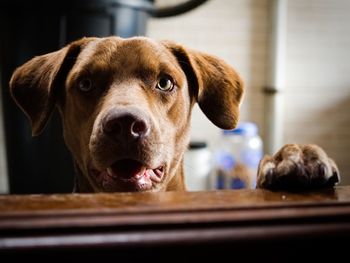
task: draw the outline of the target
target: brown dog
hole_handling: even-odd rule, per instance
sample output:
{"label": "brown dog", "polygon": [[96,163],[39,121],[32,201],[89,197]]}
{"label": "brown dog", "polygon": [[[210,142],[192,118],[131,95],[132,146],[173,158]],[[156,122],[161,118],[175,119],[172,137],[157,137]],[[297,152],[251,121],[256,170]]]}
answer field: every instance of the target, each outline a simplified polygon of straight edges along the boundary
{"label": "brown dog", "polygon": [[[220,59],[206,54],[185,48],[173,42],[158,42],[142,37],[126,39],[115,37],[107,38],[85,38],[72,43],[58,51],[34,58],[16,70],[10,82],[11,93],[18,104],[31,120],[33,135],[39,135],[51,115],[53,108],[57,106],[62,118],[65,141],[74,158],[76,170],[76,192],[153,191],[185,190],[183,170],[183,156],[189,140],[190,122],[192,106],[197,102],[204,113],[214,124],[223,129],[231,129],[235,127],[239,117],[239,107],[243,93],[242,81],[236,71]],[[259,170],[258,187],[279,188],[334,185],[339,179],[337,167],[318,146],[308,146],[288,145],[273,157],[266,156],[261,162]]]}

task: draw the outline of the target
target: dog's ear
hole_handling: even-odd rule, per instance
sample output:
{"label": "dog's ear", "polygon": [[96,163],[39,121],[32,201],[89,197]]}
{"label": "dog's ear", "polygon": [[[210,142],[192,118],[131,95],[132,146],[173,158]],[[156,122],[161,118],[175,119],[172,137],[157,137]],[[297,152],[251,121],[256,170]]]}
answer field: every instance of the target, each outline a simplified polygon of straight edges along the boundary
{"label": "dog's ear", "polygon": [[58,94],[61,88],[63,88],[65,79],[69,71],[75,63],[77,57],[84,45],[91,41],[94,38],[84,38],[75,42],[74,42],[58,51],[39,56],[32,59],[16,69],[11,78],[9,86],[10,88],[10,92],[15,101],[28,117],[31,122],[32,128],[32,135],[35,136],[40,134],[45,126],[55,106]]}
{"label": "dog's ear", "polygon": [[235,128],[238,121],[239,113],[239,108],[244,91],[243,86],[243,81],[235,70],[221,59],[201,52],[189,49],[175,43],[168,41],[161,42],[174,54],[187,77],[190,90],[198,103],[200,108],[209,119],[212,122],[217,126],[223,129],[231,129]]}

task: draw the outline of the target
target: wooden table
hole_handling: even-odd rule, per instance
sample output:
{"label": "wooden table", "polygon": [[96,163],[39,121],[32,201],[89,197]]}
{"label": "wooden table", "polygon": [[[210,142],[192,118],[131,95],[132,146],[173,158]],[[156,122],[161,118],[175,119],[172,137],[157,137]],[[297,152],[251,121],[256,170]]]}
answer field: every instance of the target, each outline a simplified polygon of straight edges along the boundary
{"label": "wooden table", "polygon": [[0,195],[0,259],[6,256],[15,257],[46,255],[64,258],[77,256],[81,258],[102,257],[116,257],[118,262],[139,261],[166,262],[170,261],[181,262],[223,258],[226,254],[231,259],[242,255],[249,258],[266,258],[277,261],[288,254],[288,259],[298,259],[302,250],[310,255],[317,253],[333,258],[340,255],[342,251],[339,247],[347,239],[346,244],[350,242],[350,186],[343,186],[332,189],[303,193],[272,192],[264,190],[244,190],[201,192],[133,193],[101,194],[14,195]]}

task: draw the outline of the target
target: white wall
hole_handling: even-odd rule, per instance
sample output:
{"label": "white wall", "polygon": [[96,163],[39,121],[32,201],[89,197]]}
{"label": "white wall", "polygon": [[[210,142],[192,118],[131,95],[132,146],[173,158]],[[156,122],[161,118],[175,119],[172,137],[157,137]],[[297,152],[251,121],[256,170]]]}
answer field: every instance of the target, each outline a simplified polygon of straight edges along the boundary
{"label": "white wall", "polygon": [[[350,29],[350,1],[344,0],[288,0],[287,32],[286,85],[283,92],[284,100],[284,130],[283,139],[284,143],[316,143],[323,147],[336,161],[340,168],[344,184],[350,183],[350,156],[348,152],[350,145]],[[160,19],[152,19],[148,28],[148,36],[158,39],[171,39],[188,46],[214,54],[223,58],[240,72],[246,84],[246,94],[242,107],[241,120],[248,120],[255,121],[259,126],[262,136],[264,131],[263,115],[264,109],[264,99],[262,91],[267,81],[269,33],[268,21],[270,17],[271,1],[267,0],[211,0],[203,6],[189,13],[174,18]],[[203,114],[196,108],[193,115],[192,126],[192,137],[196,139],[207,139],[213,146],[220,134],[219,130],[207,120]],[[158,0],[160,4],[176,1]]]}
{"label": "white wall", "polygon": [[350,145],[350,18],[350,1],[344,0],[337,0],[333,1],[327,0],[290,0],[288,15],[287,68],[285,98],[285,111],[284,126],[286,127],[284,137],[286,142],[296,142],[300,143],[313,142],[323,147],[338,163],[343,179],[344,184],[350,184],[350,157],[349,153]]}

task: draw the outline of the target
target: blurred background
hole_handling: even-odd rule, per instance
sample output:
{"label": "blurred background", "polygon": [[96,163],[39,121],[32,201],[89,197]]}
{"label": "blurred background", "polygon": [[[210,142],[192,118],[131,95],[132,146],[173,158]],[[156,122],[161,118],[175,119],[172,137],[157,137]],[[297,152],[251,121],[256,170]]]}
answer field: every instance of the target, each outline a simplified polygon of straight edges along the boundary
{"label": "blurred background", "polygon": [[[159,18],[152,16],[167,16],[167,13],[152,13],[150,5],[141,10],[137,5],[139,1],[128,1],[124,0],[113,6],[114,11],[108,11],[108,19],[103,18],[101,14],[96,15],[91,9],[83,14],[84,18],[93,15],[94,19],[87,24],[82,24],[78,18],[73,19],[80,7],[90,1],[77,1],[79,8],[68,12],[55,22],[53,15],[46,14],[31,23],[25,8],[19,0],[14,8],[5,2],[1,4],[0,32],[1,48],[0,76],[2,103],[0,109],[0,193],[70,192],[72,183],[72,166],[66,151],[59,146],[62,140],[51,137],[50,133],[62,134],[56,116],[43,137],[46,139],[31,139],[29,124],[21,112],[16,109],[9,100],[7,84],[14,68],[34,56],[56,50],[68,42],[83,35],[110,35],[113,31],[124,37],[135,35],[144,35],[157,39],[170,39],[189,47],[213,54],[222,58],[237,70],[245,81],[246,93],[241,109],[240,122],[251,122],[255,124],[263,143],[262,153],[273,153],[285,143],[314,143],[320,145],[338,163],[342,178],[341,184],[350,184],[350,156],[347,151],[350,147],[350,7],[350,2],[346,0],[213,0],[205,1],[192,10],[175,16]],[[193,113],[191,138],[193,142],[202,142],[211,151],[215,151],[222,140],[223,132],[209,122],[196,106]],[[158,0],[145,1],[158,8],[180,5],[187,1]],[[47,166],[37,164],[42,160],[41,155],[48,157]],[[193,164],[187,163],[190,172],[195,172]],[[134,31],[123,30],[133,23]],[[25,151],[30,145],[39,150]],[[39,39],[54,39],[46,44]],[[110,17],[119,22],[110,24]],[[62,152],[65,157],[56,157]],[[106,3],[114,1],[100,1]],[[51,28],[50,23],[56,26]],[[41,8],[46,5],[41,3]]]}

